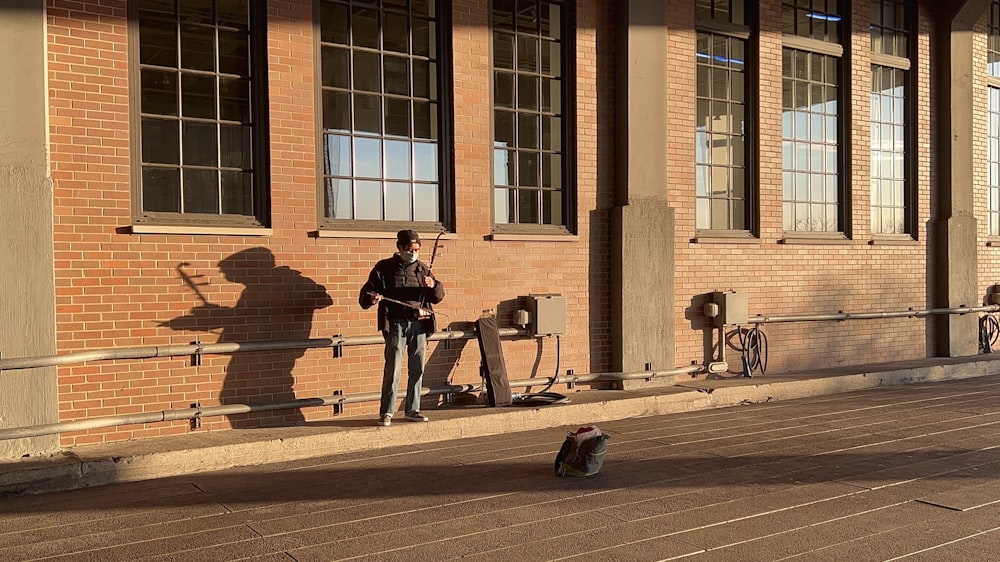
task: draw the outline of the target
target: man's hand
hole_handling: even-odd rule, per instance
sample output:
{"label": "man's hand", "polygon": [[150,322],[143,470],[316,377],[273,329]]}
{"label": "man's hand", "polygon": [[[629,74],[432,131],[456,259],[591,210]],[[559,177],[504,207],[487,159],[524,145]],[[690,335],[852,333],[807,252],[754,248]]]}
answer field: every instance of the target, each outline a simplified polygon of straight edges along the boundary
{"label": "man's hand", "polygon": [[435,282],[434,278],[430,275],[429,274],[425,276],[424,281],[425,286],[432,288],[435,286]]}
{"label": "man's hand", "polygon": [[373,292],[369,292],[371,293],[368,293],[371,299],[373,305],[377,304],[381,301],[383,297],[381,294]]}

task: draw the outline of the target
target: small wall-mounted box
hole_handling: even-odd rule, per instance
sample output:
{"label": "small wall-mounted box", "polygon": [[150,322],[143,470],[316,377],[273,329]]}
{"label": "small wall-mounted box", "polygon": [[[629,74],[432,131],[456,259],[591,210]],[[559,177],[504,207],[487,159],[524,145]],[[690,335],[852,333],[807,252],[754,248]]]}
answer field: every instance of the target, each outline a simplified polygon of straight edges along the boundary
{"label": "small wall-mounted box", "polygon": [[558,294],[533,294],[527,296],[527,308],[532,321],[529,328],[532,336],[540,337],[565,334],[567,326],[566,311],[566,298]]}
{"label": "small wall-mounted box", "polygon": [[718,291],[713,294],[713,300],[719,307],[718,313],[714,318],[714,326],[721,328],[727,325],[748,324],[748,294],[734,291]]}

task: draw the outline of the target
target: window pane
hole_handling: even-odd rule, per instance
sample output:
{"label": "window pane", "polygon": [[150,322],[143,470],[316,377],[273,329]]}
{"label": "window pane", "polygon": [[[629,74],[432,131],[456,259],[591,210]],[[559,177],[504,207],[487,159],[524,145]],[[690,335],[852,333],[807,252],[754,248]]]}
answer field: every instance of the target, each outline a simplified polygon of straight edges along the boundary
{"label": "window pane", "polygon": [[494,112],[494,146],[499,147],[515,147],[514,130],[514,120],[516,114],[512,112],[498,110]]}
{"label": "window pane", "polygon": [[185,69],[208,71],[216,71],[215,60],[214,29],[210,27],[182,25],[180,33],[181,51],[181,67]]}
{"label": "window pane", "polygon": [[502,150],[498,149],[494,151],[494,181],[495,185],[507,185],[511,186],[516,185],[514,177],[515,171],[515,164],[513,159],[514,151]]}
{"label": "window pane", "polygon": [[235,32],[219,30],[218,34],[219,40],[219,72],[246,77],[250,75],[249,62],[249,37],[246,31]]}
{"label": "window pane", "polygon": [[400,95],[409,95],[409,88],[410,84],[409,73],[409,59],[400,57],[384,56],[383,61],[385,72],[385,93]]}
{"label": "window pane", "polygon": [[351,108],[350,101],[350,95],[345,92],[323,90],[323,128],[329,131],[347,132],[351,130],[350,117]]}
{"label": "window pane", "polygon": [[413,54],[417,56],[431,58],[436,58],[437,52],[436,42],[437,38],[436,27],[436,23],[432,21],[421,18],[414,17],[412,20],[413,32],[412,38],[413,46]]}
{"label": "window pane", "polygon": [[386,135],[410,137],[410,101],[406,99],[390,98],[386,98],[385,109],[385,129]]}
{"label": "window pane", "polygon": [[385,220],[394,220],[407,221],[411,220],[412,214],[412,205],[410,184],[401,182],[387,182],[386,187],[386,201]]}
{"label": "window pane", "polygon": [[532,148],[537,149],[539,146],[539,117],[534,114],[520,114],[518,117],[518,147],[523,148]]}
{"label": "window pane", "polygon": [[509,69],[514,69],[514,36],[509,34],[496,32],[494,35],[494,66],[498,68]]}
{"label": "window pane", "polygon": [[319,1],[321,25],[321,38],[322,42],[337,43],[343,45],[349,45],[348,6],[342,4],[326,1]]}
{"label": "window pane", "polygon": [[141,111],[145,113],[174,116],[178,114],[177,89],[177,73],[172,71],[168,72],[143,68],[141,72]]}
{"label": "window pane", "polygon": [[563,204],[561,191],[555,191],[547,190],[542,192],[542,224],[559,225],[564,224],[564,220],[562,214]]}
{"label": "window pane", "polygon": [[347,49],[328,47],[323,47],[321,54],[322,60],[322,82],[323,86],[343,88],[350,88],[350,51]]}
{"label": "window pane", "polygon": [[413,102],[414,120],[414,138],[419,139],[438,140],[438,113],[437,104],[415,101]]}
{"label": "window pane", "polygon": [[384,18],[383,47],[386,51],[390,51],[402,53],[407,53],[409,49],[408,40],[408,36],[407,19],[405,15],[391,13],[387,13]]}
{"label": "window pane", "polygon": [[242,79],[220,78],[219,82],[220,94],[219,119],[247,123],[251,122],[250,111],[250,80]]}
{"label": "window pane", "polygon": [[414,155],[414,179],[418,181],[429,181],[436,182],[438,179],[438,152],[436,144],[426,143],[413,143]]}
{"label": "window pane", "polygon": [[325,203],[325,216],[331,218],[348,219],[352,219],[353,195],[351,188],[352,181],[348,179],[327,178],[325,183],[326,187],[325,194],[326,198]]}
{"label": "window pane", "polygon": [[329,175],[342,176],[351,176],[352,172],[351,159],[352,159],[351,144],[351,138],[346,136],[330,135],[325,135],[324,139],[325,143],[324,160],[324,173]]}
{"label": "window pane", "polygon": [[354,94],[355,125],[354,130],[357,132],[379,134],[382,132],[381,97],[375,96]]}
{"label": "window pane", "polygon": [[494,82],[494,104],[499,107],[510,108],[514,108],[514,75],[507,73],[496,72]]}
{"label": "window pane", "polygon": [[222,213],[227,214],[253,215],[253,182],[251,173],[231,171],[221,171]]}
{"label": "window pane", "polygon": [[219,172],[214,170],[196,170],[186,169],[182,171],[183,185],[183,202],[184,212],[193,213],[211,213],[216,214],[220,212],[219,181]]}
{"label": "window pane", "polygon": [[173,25],[158,21],[153,22],[140,21],[140,35],[141,39],[140,46],[139,63],[144,64],[176,68],[178,64],[177,55],[177,28]]}
{"label": "window pane", "polygon": [[352,9],[352,30],[353,46],[372,48],[378,48],[378,10],[369,8],[354,6]]}
{"label": "window pane", "polygon": [[538,90],[539,89],[538,78],[531,76],[518,75],[517,80],[518,109],[536,111],[539,109]]}
{"label": "window pane", "polygon": [[388,140],[384,142],[385,148],[385,177],[389,179],[411,179],[410,143],[407,141],[392,141]]}
{"label": "window pane", "polygon": [[357,180],[355,183],[355,195],[356,199],[355,218],[361,220],[383,220],[382,209],[383,205],[382,200],[382,184],[378,181]]}
{"label": "window pane", "polygon": [[142,122],[142,162],[147,163],[179,164],[179,133],[178,122],[165,120],[144,118]]}
{"label": "window pane", "polygon": [[148,168],[144,166],[142,175],[143,211],[150,212],[180,212],[180,171],[176,169]]}
{"label": "window pane", "polygon": [[521,189],[518,192],[517,222],[520,224],[539,224],[539,192],[535,190]]}
{"label": "window pane", "polygon": [[511,207],[509,203],[509,189],[498,188],[494,190],[494,221],[497,223],[511,223],[512,221]]}
{"label": "window pane", "polygon": [[381,141],[377,139],[359,137],[354,139],[355,177],[382,178],[382,150]]}
{"label": "window pane", "polygon": [[217,125],[212,123],[188,122],[183,124],[183,164],[187,165],[210,166],[217,166],[218,162],[217,145]]}
{"label": "window pane", "polygon": [[252,168],[251,138],[252,130],[249,126],[220,125],[220,163],[221,167],[248,169]]}
{"label": "window pane", "polygon": [[353,51],[354,63],[353,75],[354,77],[353,85],[354,89],[372,92],[381,92],[381,69],[379,54],[362,51]]}
{"label": "window pane", "polygon": [[539,184],[539,172],[540,165],[538,153],[527,151],[518,151],[518,185],[523,186],[537,187]]}
{"label": "window pane", "polygon": [[414,189],[413,221],[440,221],[439,206],[439,188],[437,184],[415,184]]}

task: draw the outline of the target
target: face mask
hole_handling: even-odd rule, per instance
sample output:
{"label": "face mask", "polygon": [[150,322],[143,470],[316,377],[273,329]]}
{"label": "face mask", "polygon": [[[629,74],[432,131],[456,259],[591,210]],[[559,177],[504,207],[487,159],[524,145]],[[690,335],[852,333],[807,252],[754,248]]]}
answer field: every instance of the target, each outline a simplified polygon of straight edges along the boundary
{"label": "face mask", "polygon": [[400,252],[400,256],[404,263],[411,264],[418,260],[418,252]]}

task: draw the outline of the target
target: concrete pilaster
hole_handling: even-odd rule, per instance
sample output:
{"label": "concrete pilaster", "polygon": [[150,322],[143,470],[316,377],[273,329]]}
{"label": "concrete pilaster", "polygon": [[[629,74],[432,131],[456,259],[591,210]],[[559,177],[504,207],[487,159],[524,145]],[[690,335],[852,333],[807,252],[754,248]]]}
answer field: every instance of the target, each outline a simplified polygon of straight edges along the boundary
{"label": "concrete pilaster", "polygon": [[660,0],[622,0],[617,3],[616,33],[618,102],[617,114],[617,186],[613,228],[616,253],[613,265],[615,309],[618,313],[613,322],[614,368],[625,371],[643,370],[649,365],[654,369],[674,368],[675,345],[674,306],[674,227],[673,212],[667,200],[667,86],[666,51],[668,42],[667,23],[667,3]]}
{"label": "concrete pilaster", "polygon": [[[937,155],[940,171],[932,200],[928,266],[932,300],[935,307],[977,306],[983,301],[978,293],[977,272],[977,222],[974,215],[974,191],[977,187],[974,181],[973,166],[974,118],[973,74],[973,26],[989,5],[989,0],[968,0],[953,4],[939,4],[935,20],[938,25],[931,69],[936,69],[934,85],[938,94],[935,99],[938,110]],[[978,318],[974,315],[948,315],[929,323],[936,354],[951,357],[974,355],[978,353]]]}
{"label": "concrete pilaster", "polygon": [[[56,353],[53,239],[53,193],[48,164],[46,61],[46,9],[44,0],[5,0],[0,6],[0,80],[0,197],[0,284],[0,352],[6,357],[51,355]],[[0,373],[0,427],[14,427],[58,422],[57,370],[53,367]],[[58,435],[0,442],[0,459],[50,452],[58,448]]]}

